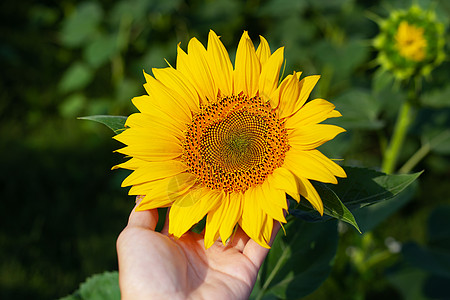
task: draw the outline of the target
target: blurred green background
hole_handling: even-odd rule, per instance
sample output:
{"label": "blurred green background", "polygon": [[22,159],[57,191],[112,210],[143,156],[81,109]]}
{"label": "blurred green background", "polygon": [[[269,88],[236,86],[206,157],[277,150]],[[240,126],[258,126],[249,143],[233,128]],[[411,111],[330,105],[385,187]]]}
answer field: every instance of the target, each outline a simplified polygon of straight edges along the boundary
{"label": "blurred green background", "polygon": [[[305,75],[322,74],[313,96],[327,99],[336,104],[344,116],[338,123],[349,130],[321,150],[334,157],[344,159],[344,164],[379,169],[383,150],[391,134],[399,106],[406,96],[404,91],[378,72],[374,60],[377,52],[370,46],[379,29],[376,23],[369,18],[373,13],[386,18],[392,8],[408,8],[411,1],[304,0],[300,1],[278,0],[253,1],[209,0],[49,1],[17,1],[5,0],[0,2],[0,167],[0,299],[54,299],[72,293],[87,276],[107,270],[117,270],[115,239],[125,225],[134,201],[119,184],[128,173],[124,171],[109,171],[112,166],[123,161],[122,156],[112,152],[121,145],[111,139],[112,133],[102,125],[75,119],[79,116],[99,114],[128,115],[135,111],[129,99],[144,94],[142,70],[166,66],[165,59],[175,66],[177,42],[185,49],[189,39],[195,36],[206,45],[209,28],[220,34],[232,58],[243,29],[248,31],[257,46],[260,34],[266,37],[273,50],[285,45],[286,74],[299,69]],[[445,299],[442,288],[450,283],[449,181],[450,175],[450,66],[448,59],[434,71],[430,80],[424,82],[419,111],[405,143],[399,161],[399,167],[422,146],[431,145],[430,150],[413,171],[426,170],[415,187],[408,190],[393,208],[364,210],[356,216],[368,233],[361,235],[347,226],[340,226],[340,240],[332,274],[308,299]],[[441,22],[448,26],[450,2],[442,1],[415,1],[423,6],[435,9]],[[448,29],[445,36],[448,50]]]}

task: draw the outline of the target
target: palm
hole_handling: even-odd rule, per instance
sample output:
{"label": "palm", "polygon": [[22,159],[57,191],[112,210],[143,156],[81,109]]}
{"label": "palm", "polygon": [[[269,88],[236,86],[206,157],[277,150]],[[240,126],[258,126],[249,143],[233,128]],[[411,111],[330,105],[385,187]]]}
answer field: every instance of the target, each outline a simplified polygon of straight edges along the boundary
{"label": "palm", "polygon": [[156,212],[133,212],[127,227],[122,233],[118,241],[118,247],[120,274],[120,282],[123,299],[157,299],[158,297],[168,299],[184,299],[188,298],[201,299],[246,299],[250,294],[260,266],[268,250],[261,247],[251,240],[239,229],[231,244],[225,247],[219,241],[205,251],[203,236],[195,233],[189,232],[176,241],[166,235],[167,223],[161,234],[154,231]]}

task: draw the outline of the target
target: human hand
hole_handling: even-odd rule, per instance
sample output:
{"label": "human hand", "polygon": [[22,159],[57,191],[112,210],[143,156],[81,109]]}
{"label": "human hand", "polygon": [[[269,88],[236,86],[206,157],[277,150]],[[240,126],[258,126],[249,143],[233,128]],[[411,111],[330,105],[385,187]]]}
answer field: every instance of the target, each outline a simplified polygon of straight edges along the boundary
{"label": "human hand", "polygon": [[[259,270],[269,250],[262,247],[252,240],[239,228],[230,242],[225,247],[220,241],[216,241],[211,247],[205,250],[203,236],[189,231],[179,239],[168,236],[168,217],[161,233],[154,231],[158,220],[158,213],[156,209],[147,211],[137,211],[133,210],[130,215],[128,224],[117,239],[117,247],[119,266],[119,280],[122,299],[227,299],[247,299],[252,291]],[[279,223],[275,223],[270,246],[280,227]]]}

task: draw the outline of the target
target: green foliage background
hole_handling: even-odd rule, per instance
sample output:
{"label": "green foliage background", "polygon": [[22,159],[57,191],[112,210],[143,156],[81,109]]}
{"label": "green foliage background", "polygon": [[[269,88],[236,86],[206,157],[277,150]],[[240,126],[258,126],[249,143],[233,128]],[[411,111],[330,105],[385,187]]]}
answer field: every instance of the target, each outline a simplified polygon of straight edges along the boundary
{"label": "green foliage background", "polygon": [[[102,114],[127,115],[135,111],[129,99],[144,93],[142,70],[166,66],[165,58],[174,66],[177,42],[185,49],[189,39],[195,36],[205,44],[209,28],[220,35],[233,58],[242,30],[247,30],[257,45],[259,33],[267,38],[273,50],[285,45],[286,74],[299,69],[304,75],[319,74],[323,75],[312,95],[334,102],[345,117],[335,122],[349,130],[321,149],[329,156],[344,159],[344,165],[379,168],[384,148],[391,134],[398,109],[407,93],[392,84],[392,78],[379,72],[373,62],[376,55],[370,42],[378,33],[377,24],[367,17],[374,13],[386,18],[391,8],[409,7],[410,1],[305,0],[301,1],[277,0],[254,1],[214,0],[44,1],[4,1],[0,2],[0,166],[0,299],[45,299],[58,298],[71,293],[90,275],[116,269],[115,239],[125,225],[134,201],[120,185],[127,172],[108,170],[124,158],[111,152],[121,146],[112,140],[110,130],[92,122],[76,120],[78,116]],[[450,233],[442,228],[449,228],[450,126],[450,65],[448,59],[432,73],[432,79],[424,82],[419,112],[404,144],[399,167],[421,147],[429,145],[429,152],[413,171],[425,170],[416,186],[406,192],[387,210],[381,203],[360,211],[355,215],[364,235],[340,223],[338,233],[340,237],[330,277],[307,299],[377,299],[381,297],[413,299],[439,299],[440,289],[450,282]],[[450,7],[448,1],[424,1],[417,1],[424,7],[434,7],[441,22],[448,26]],[[399,243],[404,245],[400,253],[391,248]],[[448,29],[445,36],[448,50]]]}

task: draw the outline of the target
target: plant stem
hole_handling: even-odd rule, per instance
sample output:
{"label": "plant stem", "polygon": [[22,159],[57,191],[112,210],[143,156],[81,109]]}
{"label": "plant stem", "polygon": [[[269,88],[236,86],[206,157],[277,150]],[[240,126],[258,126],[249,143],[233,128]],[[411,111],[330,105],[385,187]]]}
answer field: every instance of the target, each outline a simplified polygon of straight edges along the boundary
{"label": "plant stem", "polygon": [[412,112],[411,103],[408,99],[403,103],[399,113],[392,138],[384,154],[382,166],[382,171],[388,174],[392,173],[395,169],[395,168],[399,153],[404,142],[407,132],[412,120]]}
{"label": "plant stem", "polygon": [[411,171],[427,154],[439,145],[450,137],[450,130],[445,130],[435,137],[430,141],[423,144],[419,150],[412,156],[410,158],[399,170],[399,173],[407,173]]}
{"label": "plant stem", "polygon": [[425,143],[427,144],[422,145],[420,149],[412,156],[410,158],[399,170],[399,173],[407,173],[411,171],[415,165],[421,161],[430,151],[431,147],[429,143]]}

